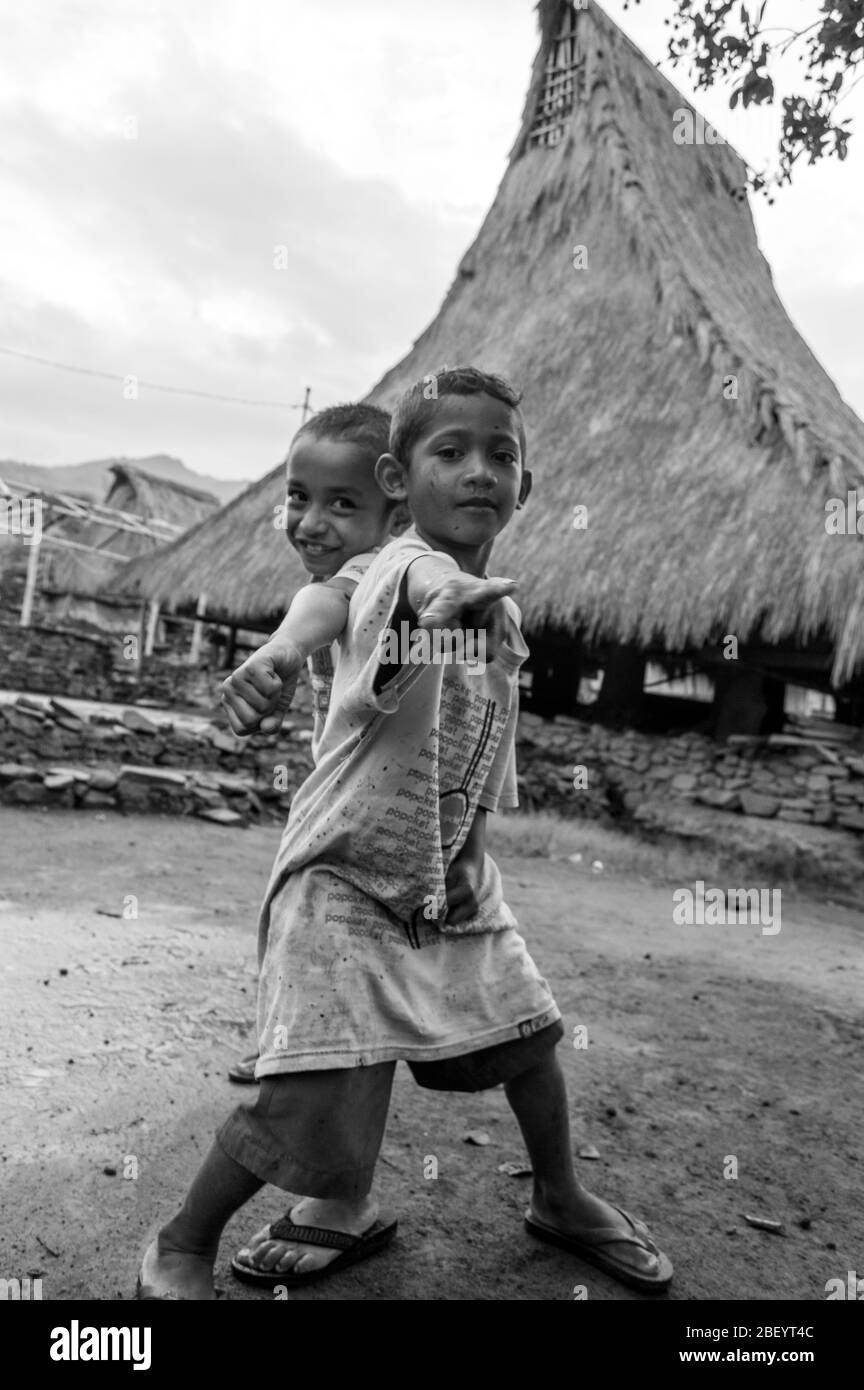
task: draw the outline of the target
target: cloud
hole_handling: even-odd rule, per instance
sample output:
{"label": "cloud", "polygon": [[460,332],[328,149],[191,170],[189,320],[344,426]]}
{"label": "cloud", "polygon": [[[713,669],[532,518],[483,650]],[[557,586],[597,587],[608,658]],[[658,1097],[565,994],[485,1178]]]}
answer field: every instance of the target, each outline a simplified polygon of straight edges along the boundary
{"label": "cloud", "polygon": [[[294,401],[309,383],[319,405],[366,390],[430,318],[473,228],[426,205],[415,205],[387,181],[348,174],[264,110],[250,80],[213,65],[202,68],[180,42],[162,67],[158,83],[129,82],[113,128],[73,125],[31,104],[18,109],[14,137],[0,151],[7,206],[26,210],[0,271],[0,288],[13,309],[6,329],[24,351],[171,384],[250,397]],[[21,366],[16,375],[18,418],[51,404],[76,436],[83,427],[78,410],[88,411],[95,436],[89,454],[113,439],[112,416],[121,432],[130,424],[102,386],[76,380],[65,390],[47,370]],[[199,408],[162,399],[150,403],[165,426],[193,408],[207,438],[208,425]],[[248,414],[236,433],[272,445],[273,426]]]}
{"label": "cloud", "polygon": [[[27,352],[154,381],[248,397],[297,402],[308,383],[316,406],[362,394],[403,354],[433,316],[492,198],[518,124],[535,44],[534,15],[524,0],[439,0],[434,7],[387,0],[258,0],[251,10],[232,0],[42,0],[38,6],[7,7],[0,19],[0,42],[6,69],[0,93],[0,233],[4,339]],[[58,373],[0,357],[0,455],[51,462],[118,454],[173,453],[203,471],[254,477],[278,460],[300,416],[143,392],[136,403],[124,401],[118,384]],[[854,330],[860,217],[864,211],[861,130],[845,164],[805,169],[771,209],[756,199],[758,233],[785,304],[854,407],[864,409],[864,374]],[[656,59],[666,45],[657,15],[609,0],[610,11]],[[718,119],[727,97],[701,93],[694,103]],[[850,96],[849,113],[864,122],[864,86]],[[274,268],[275,247],[285,247],[285,269]],[[678,68],[673,81],[687,92],[686,73]]]}

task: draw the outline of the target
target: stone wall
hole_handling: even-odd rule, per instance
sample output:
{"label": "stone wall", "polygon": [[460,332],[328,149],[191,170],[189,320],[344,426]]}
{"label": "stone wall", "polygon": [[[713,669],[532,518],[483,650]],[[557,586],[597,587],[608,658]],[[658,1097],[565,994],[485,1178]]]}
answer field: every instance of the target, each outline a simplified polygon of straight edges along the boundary
{"label": "stone wall", "polygon": [[614,730],[561,717],[549,723],[528,713],[520,717],[519,765],[522,771],[523,800],[537,806],[553,804],[562,814],[576,816],[606,813],[631,818],[660,800],[696,803],[748,815],[864,831],[864,749],[826,730],[824,742],[797,734],[778,734],[765,737],[733,737],[721,746],[702,734],[688,733],[672,737]]}
{"label": "stone wall", "polygon": [[11,621],[0,621],[0,689],[18,690],[83,699],[132,702],[144,700],[170,706],[214,709],[218,703],[218,687],[225,673],[154,655],[139,663],[125,658],[122,636],[111,637],[62,627],[34,626],[26,629]]}
{"label": "stone wall", "polygon": [[[13,803],[149,809],[199,814],[230,823],[285,817],[293,793],[311,769],[309,694],[301,682],[297,702],[279,735],[236,739],[220,715],[191,722],[134,707],[117,707],[85,717],[63,701],[23,697],[14,704],[0,704],[0,800]],[[730,739],[724,746],[693,732],[670,737],[615,730],[562,717],[550,722],[526,712],[520,718],[517,753],[520,799],[524,809],[551,809],[564,816],[650,821],[652,807],[691,802],[732,812],[864,832],[864,753],[837,728],[824,730],[824,742],[796,735]]]}
{"label": "stone wall", "polygon": [[0,801],[16,804],[52,804],[98,809],[141,809],[193,814],[235,825],[254,819],[284,819],[293,793],[311,770],[310,729],[287,719],[278,735],[239,739],[215,723],[202,722],[195,728],[149,718],[141,709],[129,708],[85,717],[60,700],[45,702],[24,697],[14,704],[0,705]]}
{"label": "stone wall", "polygon": [[2,622],[0,626],[0,688],[46,692],[74,698],[110,699],[113,686],[113,660],[112,645],[105,639],[39,627],[23,628],[13,623]]}

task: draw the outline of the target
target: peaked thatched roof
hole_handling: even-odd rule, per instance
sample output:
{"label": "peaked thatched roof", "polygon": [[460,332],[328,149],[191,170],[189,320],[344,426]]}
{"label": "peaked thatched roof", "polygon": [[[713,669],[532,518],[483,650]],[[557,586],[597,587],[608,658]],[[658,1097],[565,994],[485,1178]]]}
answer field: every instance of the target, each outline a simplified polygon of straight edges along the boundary
{"label": "peaked thatched roof", "polygon": [[142,517],[173,521],[186,528],[219,508],[219,499],[212,493],[158,474],[150,473],[133,464],[118,462],[109,465],[113,480],[105,503],[121,510],[133,511]]}
{"label": "peaked thatched roof", "polygon": [[[44,590],[74,593],[83,596],[96,596],[106,585],[110,590],[112,577],[118,570],[118,556],[151,556],[158,545],[154,538],[91,519],[67,518],[51,523],[47,535],[95,549],[88,551],[46,545],[40,584]],[[156,520],[184,529],[215,513],[219,505],[218,499],[211,494],[168,479],[149,474],[130,463],[111,464],[112,482],[105,499],[105,506],[148,522]]]}
{"label": "peaked thatched roof", "polygon": [[[374,388],[372,400],[389,405],[409,382],[443,364],[470,361],[514,377],[523,384],[536,493],[495,547],[494,570],[521,579],[520,598],[528,623],[581,621],[591,632],[679,649],[724,635],[805,641],[825,629],[836,645],[838,678],[864,657],[864,570],[853,538],[826,535],[824,501],[863,481],[864,429],[795,329],[777,295],[743,194],[745,167],[728,146],[674,143],[675,111],[689,105],[595,4],[577,13],[563,0],[541,0],[541,39],[519,135],[497,197],[436,318],[408,355]],[[575,24],[572,112],[557,144],[534,144],[532,133],[559,33]],[[572,530],[573,506],[588,506],[587,530]],[[724,399],[724,377],[737,376],[738,399]],[[573,269],[575,246],[586,247],[587,269]]]}
{"label": "peaked thatched roof", "polygon": [[[864,657],[864,575],[853,538],[825,534],[825,501],[864,481],[864,428],[792,325],[757,244],[741,159],[728,146],[675,143],[676,113],[689,104],[596,5],[577,11],[565,0],[540,0],[541,39],[518,137],[496,198],[437,316],[409,353],[373,390],[369,399],[389,407],[408,383],[444,365],[470,362],[510,376],[522,384],[536,494],[497,544],[492,568],[522,581],[519,596],[529,628],[549,623],[677,650],[731,633],[744,640],[805,642],[826,635],[836,646],[835,678],[844,679]],[[281,498],[281,470],[275,470],[217,516],[163,553],[148,574],[136,569],[140,592],[190,598],[202,590],[246,619],[257,605],[291,588],[280,535],[270,536],[272,508]],[[576,505],[588,507],[587,530],[572,528]]]}

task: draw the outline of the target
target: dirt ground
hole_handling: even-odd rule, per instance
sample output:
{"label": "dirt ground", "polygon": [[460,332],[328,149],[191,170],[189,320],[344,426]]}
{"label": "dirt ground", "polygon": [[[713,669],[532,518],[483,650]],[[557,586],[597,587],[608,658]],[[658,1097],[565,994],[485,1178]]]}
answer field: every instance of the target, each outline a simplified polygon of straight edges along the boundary
{"label": "dirt ground", "polygon": [[[782,931],[765,937],[756,926],[684,927],[672,925],[671,886],[548,860],[501,857],[508,899],[563,1011],[569,1039],[559,1048],[570,1089],[575,1149],[593,1143],[601,1157],[577,1162],[585,1183],[648,1220],[676,1266],[673,1299],[824,1300],[826,1281],[864,1268],[860,1091],[864,915],[783,894]],[[0,1242],[0,1277],[41,1276],[44,1299],[129,1299],[147,1234],[174,1209],[218,1122],[251,1091],[228,1083],[225,1067],[246,1048],[254,1006],[254,921],[279,832],[271,827],[239,832],[191,820],[0,809],[0,1008],[4,1019],[0,1132],[4,1218]],[[531,1240],[520,1225],[530,1179],[503,1175],[498,1165],[524,1156],[503,1092],[449,1096],[420,1091],[401,1067],[378,1177],[379,1193],[400,1216],[399,1239],[387,1254],[292,1297],[313,1300],[570,1300],[580,1284],[594,1300],[640,1298],[576,1259]],[[286,1207],[285,1195],[269,1187],[229,1225],[216,1275],[233,1299],[270,1298],[231,1279],[227,1259],[245,1236]],[[747,1225],[744,1214],[782,1220],[785,1238]],[[470,1129],[486,1129],[493,1142],[479,1148],[463,1141]],[[577,1025],[588,1027],[587,1050],[569,1042]],[[437,1158],[438,1179],[423,1177],[428,1157]]]}

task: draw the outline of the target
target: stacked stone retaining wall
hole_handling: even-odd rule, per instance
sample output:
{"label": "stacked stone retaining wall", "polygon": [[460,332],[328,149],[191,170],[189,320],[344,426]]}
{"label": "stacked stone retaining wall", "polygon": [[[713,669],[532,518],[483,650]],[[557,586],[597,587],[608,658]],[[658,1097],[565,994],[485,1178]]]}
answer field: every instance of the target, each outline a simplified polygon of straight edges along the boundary
{"label": "stacked stone retaining wall", "polygon": [[[294,791],[311,769],[308,691],[301,685],[298,702],[278,735],[236,739],[215,709],[211,719],[188,720],[140,708],[116,706],[86,715],[67,701],[26,697],[0,706],[0,800],[13,803],[153,810],[201,814],[230,823],[284,817]],[[864,832],[864,752],[855,742],[821,743],[796,735],[733,739],[723,746],[695,732],[671,737],[624,732],[563,717],[550,722],[524,712],[520,718],[516,752],[522,808],[553,810],[563,816],[644,820],[654,806],[693,802],[729,812]]]}

